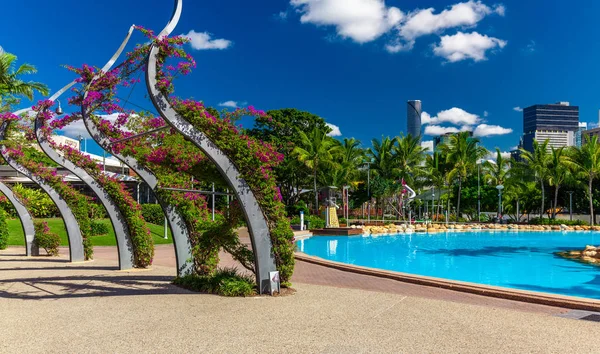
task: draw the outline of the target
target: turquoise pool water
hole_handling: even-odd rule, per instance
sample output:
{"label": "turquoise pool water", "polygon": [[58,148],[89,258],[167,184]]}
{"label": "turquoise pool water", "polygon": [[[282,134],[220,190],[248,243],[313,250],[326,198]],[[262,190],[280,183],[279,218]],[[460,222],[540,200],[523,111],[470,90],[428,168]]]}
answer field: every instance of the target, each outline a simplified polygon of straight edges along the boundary
{"label": "turquoise pool water", "polygon": [[392,236],[356,236],[352,237],[340,236],[333,237],[319,236],[297,241],[298,250],[307,254],[334,261],[361,266],[448,279],[526,290],[589,298],[600,299],[600,267],[588,265],[558,257],[554,253],[559,251],[581,249],[588,245],[600,245],[600,233],[585,232],[450,232],[437,234],[403,234]]}

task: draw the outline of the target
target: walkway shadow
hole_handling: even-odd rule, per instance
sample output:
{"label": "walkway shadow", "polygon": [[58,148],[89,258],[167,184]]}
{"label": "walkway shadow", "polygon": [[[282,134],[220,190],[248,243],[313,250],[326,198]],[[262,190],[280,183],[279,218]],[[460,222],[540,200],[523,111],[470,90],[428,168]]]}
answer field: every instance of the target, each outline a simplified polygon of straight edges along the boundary
{"label": "walkway shadow", "polygon": [[[29,258],[24,255],[14,255],[11,257],[21,257],[18,259],[13,258],[11,259],[1,259],[4,257],[0,257],[0,262],[11,262],[15,263],[19,262],[27,262],[50,263],[66,263],[64,264],[71,263],[69,259],[49,257],[41,257]],[[4,256],[8,256],[6,255],[1,255]]]}
{"label": "walkway shadow", "polygon": [[[171,284],[173,276],[133,275],[114,276],[110,275],[97,275],[93,276],[39,277],[23,278],[3,280],[1,284],[4,289],[0,289],[0,298],[28,300],[38,300],[72,298],[102,297],[111,296],[131,296],[177,294],[189,294],[194,293]],[[32,291],[22,291],[23,286],[16,287],[17,283],[30,287]]]}

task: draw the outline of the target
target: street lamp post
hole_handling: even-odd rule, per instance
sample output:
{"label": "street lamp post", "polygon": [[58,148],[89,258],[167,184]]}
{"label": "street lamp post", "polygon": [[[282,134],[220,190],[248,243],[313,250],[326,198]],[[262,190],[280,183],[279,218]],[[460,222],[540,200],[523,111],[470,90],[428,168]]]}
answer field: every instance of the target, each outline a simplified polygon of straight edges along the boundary
{"label": "street lamp post", "polygon": [[371,208],[371,204],[370,185],[370,166],[372,162],[370,161],[365,161],[365,164],[367,164],[368,172],[368,183],[367,187],[368,191],[368,206],[367,210],[368,214],[368,222],[370,222]]}
{"label": "street lamp post", "polygon": [[572,196],[574,192],[572,191],[568,191],[570,198],[570,205],[569,209],[570,215],[570,221],[574,220],[573,219],[572,201]]}
{"label": "street lamp post", "polygon": [[481,210],[481,204],[480,185],[480,160],[477,164],[478,172],[478,191],[477,195],[478,217],[478,222],[481,222],[480,218]]}
{"label": "street lamp post", "polygon": [[501,223],[502,211],[502,191],[504,188],[504,186],[500,184],[501,185],[497,185],[498,193],[499,191],[498,197],[499,195],[498,210],[498,218],[500,223]]}

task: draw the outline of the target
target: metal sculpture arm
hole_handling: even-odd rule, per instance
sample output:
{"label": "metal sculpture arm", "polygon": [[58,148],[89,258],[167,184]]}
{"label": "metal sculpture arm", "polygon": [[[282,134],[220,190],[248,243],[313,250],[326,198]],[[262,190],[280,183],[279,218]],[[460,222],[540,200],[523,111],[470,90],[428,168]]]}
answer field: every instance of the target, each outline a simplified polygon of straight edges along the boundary
{"label": "metal sculpture arm", "polygon": [[26,256],[39,256],[39,248],[34,244],[35,230],[33,220],[31,215],[23,204],[14,194],[11,188],[4,184],[5,183],[0,182],[0,190],[7,198],[14,207],[21,222],[24,234],[26,247]]}
{"label": "metal sculpture arm", "polygon": [[134,267],[134,259],[132,243],[128,225],[125,218],[117,205],[110,196],[99,183],[92,178],[86,171],[55,151],[45,135],[42,128],[45,123],[42,117],[38,115],[35,121],[35,132],[38,143],[43,151],[49,158],[75,175],[93,191],[105,208],[110,219],[116,236],[120,270],[130,269]]}
{"label": "metal sculpture arm", "polygon": [[[247,222],[252,244],[252,248],[255,255],[255,268],[259,293],[268,293],[270,289],[270,272],[276,270],[269,230],[266,218],[259,205],[253,192],[229,157],[212,142],[206,135],[184,119],[173,108],[168,100],[157,88],[157,55],[160,49],[153,44],[149,53],[146,75],[146,82],[153,104],[164,120],[197,146],[210,160],[214,162],[220,172],[233,190],[242,207]],[[171,31],[162,31],[159,39],[168,35]]]}
{"label": "metal sculpture arm", "polygon": [[[85,260],[83,242],[83,238],[78,224],[75,217],[65,200],[48,184],[41,178],[37,176],[20,164],[9,155],[8,150],[3,143],[0,147],[0,153],[7,163],[17,171],[24,175],[40,186],[50,197],[57,207],[64,221],[68,237],[70,257],[71,262],[79,262]],[[10,123],[5,120],[0,127],[0,140],[5,140],[6,136],[6,131]]]}
{"label": "metal sculpture arm", "polygon": [[[170,226],[172,233],[177,262],[178,275],[190,274],[193,270],[193,263],[190,261],[192,257],[191,245],[188,230],[182,216],[178,213],[174,207],[163,202],[155,193]],[[82,109],[82,119],[86,128],[94,140],[105,150],[111,152],[114,156],[125,164],[133,171],[155,192],[158,182],[155,175],[149,170],[140,164],[135,158],[114,153],[111,148],[111,140],[100,130],[89,116],[87,107],[83,104]],[[182,0],[175,0],[174,10],[170,20],[161,33],[170,33],[177,24],[181,15],[182,5]],[[107,64],[95,77],[92,82],[108,71],[120,54],[125,45],[124,43],[111,60],[110,65]]]}
{"label": "metal sculpture arm", "polygon": [[[174,244],[177,263],[178,275],[190,274],[193,270],[193,263],[188,261],[192,258],[191,245],[189,238],[189,233],[181,215],[171,206],[163,202],[155,192],[155,195],[165,214],[171,230]],[[112,152],[110,139],[99,129],[87,113],[87,107],[82,105],[82,116],[85,127],[94,140],[105,150],[111,152],[113,156],[120,160],[139,176],[154,192],[159,182],[155,175],[149,170],[140,164],[135,158]]]}

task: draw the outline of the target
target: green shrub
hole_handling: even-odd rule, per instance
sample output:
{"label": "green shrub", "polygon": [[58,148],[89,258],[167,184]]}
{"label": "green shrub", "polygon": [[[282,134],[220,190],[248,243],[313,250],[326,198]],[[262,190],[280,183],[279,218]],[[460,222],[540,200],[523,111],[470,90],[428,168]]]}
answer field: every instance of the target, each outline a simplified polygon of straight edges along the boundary
{"label": "green shrub", "polygon": [[8,198],[0,193],[0,209],[2,209],[6,212],[8,217],[14,218],[17,214],[15,209],[11,202],[10,202]]}
{"label": "green shrub", "polygon": [[89,205],[89,217],[92,219],[103,219],[108,217],[106,210],[103,205],[94,203],[93,203]]}
{"label": "green shrub", "polygon": [[538,218],[534,218],[530,220],[529,224],[534,225],[561,225],[563,224],[567,226],[579,226],[588,225],[588,223],[584,221],[580,220],[576,220],[570,221],[571,220],[551,219],[544,218],[542,219]]}
{"label": "green shrub", "polygon": [[105,223],[96,220],[92,220],[90,224],[91,228],[91,234],[92,236],[105,235],[109,233],[110,229],[109,225]]}
{"label": "green shrub", "polygon": [[7,216],[6,212],[2,209],[0,209],[0,250],[5,249],[7,248],[8,244],[8,239],[9,235],[8,228],[6,221]]}
{"label": "green shrub", "polygon": [[254,279],[249,276],[243,275],[238,273],[237,269],[233,268],[220,268],[210,275],[201,275],[193,274],[175,278],[173,282],[176,285],[194,291],[232,297],[244,297],[256,295]]}
{"label": "green shrub", "polygon": [[45,249],[45,250],[49,256],[57,256],[59,253],[58,247],[60,246],[60,237],[55,233],[50,232],[47,222],[39,222],[35,222],[35,237],[34,242],[37,247]]}
{"label": "green shrub", "polygon": [[308,215],[310,211],[308,207],[304,201],[300,201],[294,205],[288,206],[286,207],[286,211],[288,215],[289,216],[291,217],[298,216],[302,210],[306,216],[307,215]]}
{"label": "green shrub", "polygon": [[[305,225],[306,226],[310,229],[321,229],[325,227],[325,220],[320,218],[320,217],[312,215],[305,215],[304,219]],[[300,223],[300,218],[301,217],[297,216],[293,218],[292,219],[290,223],[293,225],[299,225]]]}
{"label": "green shrub", "polygon": [[144,219],[148,222],[158,225],[163,225],[165,216],[162,209],[159,204],[142,204],[142,214]]}
{"label": "green shrub", "polygon": [[13,192],[26,207],[34,218],[45,218],[58,217],[59,213],[57,207],[48,195],[40,189],[36,189],[24,187],[22,184],[15,184],[12,188]]}

